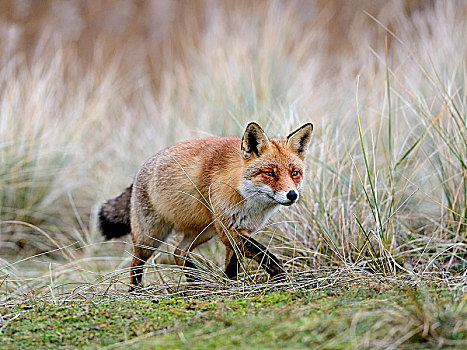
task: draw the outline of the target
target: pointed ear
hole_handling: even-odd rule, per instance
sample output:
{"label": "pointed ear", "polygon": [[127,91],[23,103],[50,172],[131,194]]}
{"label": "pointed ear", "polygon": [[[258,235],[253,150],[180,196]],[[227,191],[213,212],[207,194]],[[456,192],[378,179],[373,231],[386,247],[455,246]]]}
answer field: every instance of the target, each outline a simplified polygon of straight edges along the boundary
{"label": "pointed ear", "polygon": [[260,126],[254,122],[250,122],[247,126],[242,139],[241,149],[243,158],[246,160],[250,159],[253,156],[259,157],[270,145],[268,138]]}
{"label": "pointed ear", "polygon": [[287,147],[293,152],[303,159],[305,156],[309,144],[311,140],[311,136],[313,129],[313,124],[307,123],[302,126],[290,134],[287,138]]}

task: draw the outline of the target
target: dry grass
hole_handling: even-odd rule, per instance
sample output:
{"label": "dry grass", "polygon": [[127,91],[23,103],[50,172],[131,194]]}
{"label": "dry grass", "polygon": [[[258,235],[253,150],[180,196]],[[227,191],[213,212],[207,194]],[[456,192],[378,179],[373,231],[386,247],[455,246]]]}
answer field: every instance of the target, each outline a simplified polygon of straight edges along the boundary
{"label": "dry grass", "polygon": [[[300,205],[282,211],[258,237],[283,257],[293,279],[292,288],[317,288],[356,281],[380,281],[416,284],[426,281],[455,286],[465,284],[467,251],[467,130],[466,59],[467,7],[463,1],[384,1],[222,2],[198,1],[1,1],[0,54],[0,272],[2,298],[7,302],[37,297],[64,300],[124,291],[132,249],[128,241],[104,244],[96,228],[96,211],[102,201],[115,195],[128,185],[142,161],[163,147],[186,139],[217,135],[240,135],[248,120],[258,120],[270,134],[284,135],[302,122],[314,121],[315,132],[308,160],[307,182]],[[197,293],[233,293],[269,288],[260,270],[237,282],[227,282],[219,269],[221,245],[214,243],[201,250],[204,287],[190,286]],[[153,294],[177,292],[180,281],[179,269],[171,265],[172,242],[157,255],[146,279],[154,282],[145,292]]]}

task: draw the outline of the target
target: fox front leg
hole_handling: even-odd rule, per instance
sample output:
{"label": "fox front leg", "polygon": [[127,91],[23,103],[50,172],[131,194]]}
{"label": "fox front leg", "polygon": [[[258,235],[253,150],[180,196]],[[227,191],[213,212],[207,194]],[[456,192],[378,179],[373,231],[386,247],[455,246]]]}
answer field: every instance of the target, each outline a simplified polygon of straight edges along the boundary
{"label": "fox front leg", "polygon": [[[251,237],[240,234],[237,237],[237,246],[246,257],[253,259],[259,263],[272,278],[286,273],[284,268],[277,257],[268,251],[266,247]],[[226,264],[225,274],[232,279],[236,277],[238,272],[238,259],[237,255],[234,251],[231,255],[230,261]]]}
{"label": "fox front leg", "polygon": [[281,274],[286,274],[285,270],[283,266],[280,262],[278,258],[268,251],[266,247],[251,237],[243,235],[239,235],[241,242],[240,248],[244,251],[246,256],[253,259],[259,263],[266,271],[269,275],[273,278]]}

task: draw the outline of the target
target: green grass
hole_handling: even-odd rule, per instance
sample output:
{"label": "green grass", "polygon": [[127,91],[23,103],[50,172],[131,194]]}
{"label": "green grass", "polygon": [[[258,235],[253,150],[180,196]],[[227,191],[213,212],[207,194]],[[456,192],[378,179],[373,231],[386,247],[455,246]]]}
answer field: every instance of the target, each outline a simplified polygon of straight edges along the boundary
{"label": "green grass", "polygon": [[58,305],[40,300],[7,307],[2,310],[2,317],[5,324],[0,335],[0,348],[54,348],[101,347],[113,344],[117,347],[144,349],[163,348],[210,349],[223,348],[278,348],[297,349],[307,347],[332,348],[347,348],[353,346],[361,348],[381,348],[399,343],[398,348],[434,348],[467,345],[467,298],[460,290],[434,289],[425,289],[421,292],[402,288],[391,289],[389,285],[375,284],[371,287],[356,285],[340,288],[321,290],[298,291],[278,290],[246,296],[171,297],[148,299],[99,297],[82,301],[62,302]]}

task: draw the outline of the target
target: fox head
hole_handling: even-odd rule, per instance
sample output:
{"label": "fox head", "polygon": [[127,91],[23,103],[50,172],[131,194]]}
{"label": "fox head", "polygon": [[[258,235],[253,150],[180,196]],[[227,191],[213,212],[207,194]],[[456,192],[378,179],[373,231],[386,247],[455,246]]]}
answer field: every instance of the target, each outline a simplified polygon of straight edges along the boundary
{"label": "fox head", "polygon": [[240,188],[241,195],[246,199],[253,197],[264,202],[289,206],[298,200],[304,173],[304,160],[314,126],[310,123],[305,124],[293,132],[284,139],[269,139],[257,123],[252,122],[247,125],[241,144],[241,153],[245,166],[245,170]]}

